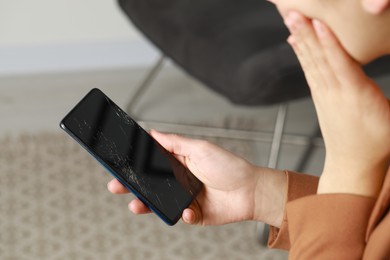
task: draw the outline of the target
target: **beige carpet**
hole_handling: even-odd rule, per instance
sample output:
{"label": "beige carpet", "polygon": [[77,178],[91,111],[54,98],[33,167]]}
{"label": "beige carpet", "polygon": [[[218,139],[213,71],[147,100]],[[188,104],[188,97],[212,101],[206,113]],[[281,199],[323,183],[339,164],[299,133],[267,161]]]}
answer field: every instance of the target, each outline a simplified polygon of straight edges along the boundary
{"label": "beige carpet", "polygon": [[[266,250],[256,243],[255,223],[251,222],[233,224],[217,227],[199,227],[189,226],[179,223],[172,227],[168,227],[154,215],[142,216],[134,216],[126,209],[131,195],[112,195],[105,188],[110,176],[103,168],[74,142],[60,131],[56,133],[50,133],[12,137],[0,139],[0,259],[153,259],[288,259],[285,252]],[[241,154],[250,153],[250,144],[222,142],[228,149]]]}

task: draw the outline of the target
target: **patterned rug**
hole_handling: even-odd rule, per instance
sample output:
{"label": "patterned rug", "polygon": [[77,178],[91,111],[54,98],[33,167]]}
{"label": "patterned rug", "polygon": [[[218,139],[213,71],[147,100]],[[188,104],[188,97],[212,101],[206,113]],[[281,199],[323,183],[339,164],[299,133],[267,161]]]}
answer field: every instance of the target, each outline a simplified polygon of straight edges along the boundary
{"label": "patterned rug", "polygon": [[[287,253],[263,248],[256,241],[255,222],[244,222],[215,227],[206,227],[190,226],[180,223],[172,227],[167,226],[154,215],[142,216],[135,216],[128,211],[127,206],[131,195],[111,195],[105,187],[111,177],[104,169],[72,140],[63,133],[58,132],[4,138],[0,139],[0,259],[10,260],[19,259],[170,259],[287,259]],[[232,151],[242,154],[250,153],[250,144],[224,142],[222,144]]]}

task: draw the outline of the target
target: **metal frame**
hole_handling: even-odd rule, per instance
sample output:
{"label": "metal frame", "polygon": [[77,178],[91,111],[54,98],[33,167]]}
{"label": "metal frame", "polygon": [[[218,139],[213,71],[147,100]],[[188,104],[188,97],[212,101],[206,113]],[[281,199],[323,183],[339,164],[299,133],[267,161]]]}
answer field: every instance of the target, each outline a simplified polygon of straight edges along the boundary
{"label": "metal frame", "polygon": [[127,112],[132,111],[133,111],[138,102],[139,102],[140,98],[151,84],[163,67],[164,63],[165,57],[163,54],[154,65],[139,86],[138,86],[136,91],[128,102],[127,111],[126,109]]}
{"label": "metal frame", "polygon": [[[288,144],[300,146],[304,146],[311,145],[315,147],[318,146],[323,146],[323,140],[319,137],[308,136],[296,134],[290,134],[284,133],[284,129],[288,108],[287,102],[279,105],[273,132],[236,129],[229,129],[218,127],[187,124],[170,123],[158,121],[144,121],[140,118],[136,118],[136,115],[132,114],[142,126],[147,127],[153,125],[153,127],[157,127],[163,131],[170,131],[183,134],[190,134],[196,131],[198,136],[213,137],[217,137],[229,139],[244,140],[249,140],[259,142],[271,142],[271,148],[267,166],[270,167],[277,168],[281,144]],[[163,67],[166,58],[162,55],[152,67],[142,82],[141,82],[128,102],[126,110],[127,112],[132,111],[140,101],[142,97]]]}

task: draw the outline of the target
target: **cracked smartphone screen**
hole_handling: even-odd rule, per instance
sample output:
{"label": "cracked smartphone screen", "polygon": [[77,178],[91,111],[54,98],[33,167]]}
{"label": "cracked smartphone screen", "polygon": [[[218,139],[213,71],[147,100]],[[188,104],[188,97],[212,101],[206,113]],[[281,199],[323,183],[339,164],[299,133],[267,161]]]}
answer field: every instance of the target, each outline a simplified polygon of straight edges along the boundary
{"label": "cracked smartphone screen", "polygon": [[169,225],[175,224],[180,218],[184,209],[188,207],[191,202],[201,189],[202,185],[198,179],[171,154],[160,145],[129,116],[98,89],[93,89],[77,104],[61,122],[60,126],[96,158],[112,174]]}

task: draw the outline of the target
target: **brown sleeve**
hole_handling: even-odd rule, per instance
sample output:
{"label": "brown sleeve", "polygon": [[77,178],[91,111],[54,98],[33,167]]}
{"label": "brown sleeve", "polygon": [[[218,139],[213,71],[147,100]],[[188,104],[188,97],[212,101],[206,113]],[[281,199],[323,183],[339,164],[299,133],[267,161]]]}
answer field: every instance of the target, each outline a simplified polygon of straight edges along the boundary
{"label": "brown sleeve", "polygon": [[[287,179],[287,183],[288,187],[287,194],[286,203],[305,196],[316,194],[318,185],[319,178],[314,176],[298,173],[287,171],[285,171]],[[268,241],[268,246],[271,248],[275,248],[289,250],[290,246],[289,234],[287,216],[285,212],[282,224],[280,228],[270,226],[270,229]]]}
{"label": "brown sleeve", "polygon": [[365,197],[357,195],[343,194],[323,194],[305,197],[288,203],[286,211],[289,222],[289,232],[291,244],[289,259],[361,259],[364,251],[365,243],[365,235],[370,215],[375,202],[374,198]]}

